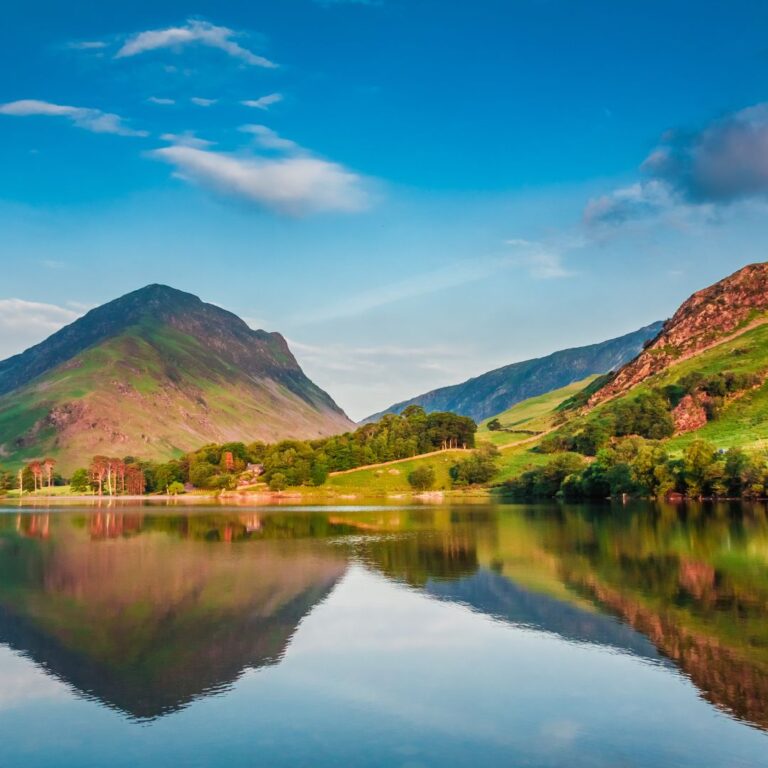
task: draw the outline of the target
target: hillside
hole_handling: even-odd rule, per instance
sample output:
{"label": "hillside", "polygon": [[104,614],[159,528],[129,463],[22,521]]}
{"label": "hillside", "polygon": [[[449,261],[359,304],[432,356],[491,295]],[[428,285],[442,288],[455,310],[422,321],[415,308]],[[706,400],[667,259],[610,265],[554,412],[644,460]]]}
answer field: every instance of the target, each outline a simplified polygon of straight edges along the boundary
{"label": "hillside", "polygon": [[722,343],[730,336],[737,336],[751,326],[765,322],[768,309],[768,262],[748,265],[714,284],[695,293],[683,303],[671,318],[665,322],[659,334],[636,358],[620,369],[609,383],[598,391],[589,401],[593,405],[627,391],[653,375],[684,359],[694,356],[715,345]]}
{"label": "hillside", "polygon": [[152,285],[99,307],[25,352],[0,362],[0,456],[6,465],[45,455],[58,459],[61,470],[69,471],[97,453],[157,459],[167,458],[209,442],[272,440],[284,438],[310,438],[345,431],[353,425],[331,398],[306,377],[280,334],[251,330],[239,317],[194,296],[165,286]]}
{"label": "hillside", "polygon": [[396,404],[381,412],[368,417],[365,421],[375,421],[386,413],[401,413],[408,405],[419,404],[428,411],[452,411],[480,421],[503,412],[519,402],[566,386],[595,374],[603,374],[618,368],[636,356],[647,341],[654,338],[661,329],[663,323],[657,322],[621,337],[588,346],[559,351],[544,357],[511,364],[470,379],[463,383],[438,389]]}

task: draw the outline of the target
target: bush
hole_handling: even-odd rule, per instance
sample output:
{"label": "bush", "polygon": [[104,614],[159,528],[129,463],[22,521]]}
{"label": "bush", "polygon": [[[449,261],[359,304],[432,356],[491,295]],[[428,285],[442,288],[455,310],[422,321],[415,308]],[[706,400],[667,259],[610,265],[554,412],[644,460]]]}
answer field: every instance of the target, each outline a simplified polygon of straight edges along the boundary
{"label": "bush", "polygon": [[435,470],[430,466],[424,466],[414,469],[408,476],[408,481],[412,488],[418,491],[426,491],[433,487],[435,480]]}
{"label": "bush", "polygon": [[487,483],[492,479],[496,472],[495,458],[498,454],[498,450],[492,444],[485,444],[473,452],[470,456],[451,467],[450,472],[451,478],[456,485],[463,486]]}
{"label": "bush", "polygon": [[174,481],[168,486],[167,491],[169,495],[177,495],[185,493],[185,488],[183,484],[177,481]]}
{"label": "bush", "polygon": [[268,482],[268,485],[271,491],[275,492],[279,492],[284,490],[287,486],[287,479],[285,475],[279,472],[272,475]]}
{"label": "bush", "polygon": [[85,493],[91,490],[91,485],[89,479],[87,470],[82,468],[75,471],[71,477],[70,484],[71,491],[75,493]]}

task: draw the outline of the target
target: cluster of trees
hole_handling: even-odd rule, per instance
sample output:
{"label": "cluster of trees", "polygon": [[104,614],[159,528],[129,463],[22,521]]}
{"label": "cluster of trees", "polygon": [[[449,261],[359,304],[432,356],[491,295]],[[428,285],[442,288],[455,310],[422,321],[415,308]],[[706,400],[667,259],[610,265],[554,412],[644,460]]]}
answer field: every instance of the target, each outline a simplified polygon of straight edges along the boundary
{"label": "cluster of trees", "polygon": [[[364,425],[353,432],[312,441],[288,440],[274,444],[237,442],[207,445],[178,459],[165,462],[143,461],[134,457],[94,456],[87,467],[77,470],[71,477],[71,489],[77,493],[92,492],[102,495],[138,495],[146,492],[179,493],[188,485],[207,490],[235,489],[239,483],[259,480],[267,483],[272,490],[281,490],[289,486],[322,485],[332,471],[351,469],[371,464],[405,458],[446,448],[474,448],[476,425],[472,419],[451,413],[427,413],[420,406],[411,406],[399,415],[386,415],[377,423]],[[42,476],[33,473],[29,490],[37,489],[47,476],[44,471]],[[427,487],[435,483],[433,477]]]}
{"label": "cluster of trees", "polygon": [[[496,472],[495,458],[499,455],[499,451],[493,444],[484,443],[451,466],[449,472],[451,482],[454,487],[464,487],[472,485],[480,485],[488,483]],[[436,476],[434,468],[428,465],[423,465],[413,470],[408,476],[409,483],[416,491],[427,491],[434,487]]]}
{"label": "cluster of trees", "polygon": [[719,450],[705,440],[693,440],[680,456],[670,456],[662,443],[633,436],[615,441],[612,445],[600,449],[592,461],[577,453],[567,452],[556,455],[544,466],[532,468],[505,484],[505,490],[515,496],[534,497],[603,498],[625,494],[647,497],[664,497],[676,493],[692,498],[763,498],[768,496],[768,455],[761,453],[749,453],[737,448]]}
{"label": "cluster of trees", "polygon": [[[539,450],[546,453],[563,452],[573,452],[588,456],[594,456],[614,439],[631,435],[637,435],[650,440],[660,440],[674,435],[675,427],[672,412],[688,394],[694,396],[705,410],[708,421],[717,418],[725,401],[728,397],[760,384],[760,379],[756,374],[726,371],[708,375],[697,372],[687,374],[674,383],[606,404],[583,419],[578,419],[543,439]],[[566,404],[569,409],[580,404],[574,401]]]}

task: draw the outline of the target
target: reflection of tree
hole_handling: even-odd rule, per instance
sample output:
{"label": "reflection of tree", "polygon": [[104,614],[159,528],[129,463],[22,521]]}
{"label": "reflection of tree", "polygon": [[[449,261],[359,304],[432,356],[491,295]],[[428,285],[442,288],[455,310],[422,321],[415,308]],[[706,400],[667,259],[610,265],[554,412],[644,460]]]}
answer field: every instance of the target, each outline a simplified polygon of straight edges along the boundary
{"label": "reflection of tree", "polygon": [[359,554],[366,563],[373,566],[391,578],[416,586],[423,586],[430,580],[458,579],[473,574],[478,568],[475,539],[468,533],[415,533],[407,536],[394,535],[368,538],[360,544]]}

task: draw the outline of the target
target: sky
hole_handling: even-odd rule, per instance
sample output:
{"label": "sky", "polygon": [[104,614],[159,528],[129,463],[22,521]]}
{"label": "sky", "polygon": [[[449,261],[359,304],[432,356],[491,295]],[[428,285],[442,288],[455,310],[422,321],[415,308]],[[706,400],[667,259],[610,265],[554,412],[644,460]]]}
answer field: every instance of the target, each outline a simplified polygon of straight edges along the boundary
{"label": "sky", "polygon": [[766,255],[768,174],[768,3],[755,1],[609,0],[275,0],[45,2],[30,0],[5,8],[0,44],[0,197],[0,358],[22,351],[91,308],[151,282],[172,285],[239,314],[253,327],[283,333],[306,372],[356,420],[426,390],[458,382],[508,363],[614,337],[670,315],[689,294]]}

